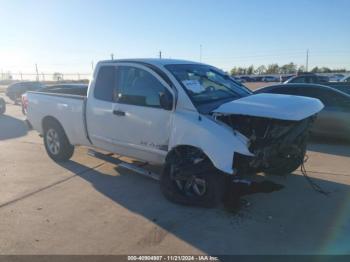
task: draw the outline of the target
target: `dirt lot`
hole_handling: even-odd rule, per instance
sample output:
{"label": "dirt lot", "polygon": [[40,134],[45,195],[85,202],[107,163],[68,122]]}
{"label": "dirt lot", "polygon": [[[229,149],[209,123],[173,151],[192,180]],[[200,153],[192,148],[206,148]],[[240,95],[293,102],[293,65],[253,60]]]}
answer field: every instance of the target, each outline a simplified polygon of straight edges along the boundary
{"label": "dirt lot", "polygon": [[204,253],[217,254],[350,254],[350,145],[332,142],[314,142],[310,144],[308,154],[310,158],[306,166],[310,176],[324,189],[331,192],[328,197],[313,191],[299,171],[285,178],[273,176],[272,180],[285,186],[282,190],[268,194],[259,193],[244,197],[250,203],[237,213],[230,213],[223,208],[205,209],[177,206],[164,199],[156,182],[87,156],[85,148],[79,148],[70,163],[59,165],[50,160],[46,154],[41,139],[36,132],[27,130],[20,111],[20,107],[9,104],[7,114],[0,117],[0,254],[200,254]]}

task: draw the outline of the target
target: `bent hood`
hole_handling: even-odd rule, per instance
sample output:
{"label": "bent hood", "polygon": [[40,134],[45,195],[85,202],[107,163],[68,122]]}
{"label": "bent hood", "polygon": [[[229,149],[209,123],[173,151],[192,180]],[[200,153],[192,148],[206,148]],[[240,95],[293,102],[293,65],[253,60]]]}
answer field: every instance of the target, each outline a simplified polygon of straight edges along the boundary
{"label": "bent hood", "polygon": [[313,98],[299,96],[272,94],[262,93],[264,94],[258,94],[252,95],[223,104],[212,112],[214,113],[231,114],[270,118],[284,120],[299,121],[320,112],[324,106],[320,100]]}

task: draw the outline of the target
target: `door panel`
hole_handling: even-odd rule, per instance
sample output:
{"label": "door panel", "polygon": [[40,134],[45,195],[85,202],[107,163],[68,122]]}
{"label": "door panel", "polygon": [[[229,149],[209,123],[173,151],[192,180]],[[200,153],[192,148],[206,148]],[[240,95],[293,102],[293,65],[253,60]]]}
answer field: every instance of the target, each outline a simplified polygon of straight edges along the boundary
{"label": "door panel", "polygon": [[87,122],[90,138],[95,146],[111,152],[154,163],[162,163],[167,153],[170,134],[172,111],[162,109],[159,105],[159,98],[158,94],[160,91],[172,93],[169,86],[157,75],[152,71],[146,67],[135,64],[127,64],[123,63],[122,65],[114,64],[114,73],[112,76],[110,68],[104,77],[109,77],[109,81],[100,81],[98,76],[95,85],[95,89],[100,88],[105,88],[104,92],[89,94],[87,109]]}

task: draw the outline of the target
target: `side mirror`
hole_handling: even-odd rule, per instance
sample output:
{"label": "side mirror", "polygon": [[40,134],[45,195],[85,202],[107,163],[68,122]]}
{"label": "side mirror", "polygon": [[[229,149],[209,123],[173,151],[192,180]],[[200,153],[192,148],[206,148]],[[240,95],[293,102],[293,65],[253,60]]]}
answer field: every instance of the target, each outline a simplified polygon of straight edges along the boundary
{"label": "side mirror", "polygon": [[160,92],[159,95],[159,99],[161,108],[165,109],[166,110],[172,110],[173,106],[173,102],[172,95],[168,93],[164,92]]}

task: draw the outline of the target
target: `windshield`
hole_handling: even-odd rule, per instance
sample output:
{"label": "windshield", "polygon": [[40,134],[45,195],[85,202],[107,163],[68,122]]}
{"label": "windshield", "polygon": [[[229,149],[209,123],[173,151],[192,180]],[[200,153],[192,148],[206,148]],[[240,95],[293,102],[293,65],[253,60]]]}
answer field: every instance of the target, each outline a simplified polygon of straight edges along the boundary
{"label": "windshield", "polygon": [[244,97],[251,94],[249,90],[241,84],[236,82],[232,78],[215,68],[207,65],[188,64],[184,65],[167,65],[166,67],[182,85],[196,107],[207,104],[216,103],[221,101],[221,104],[229,100],[233,100]]}

